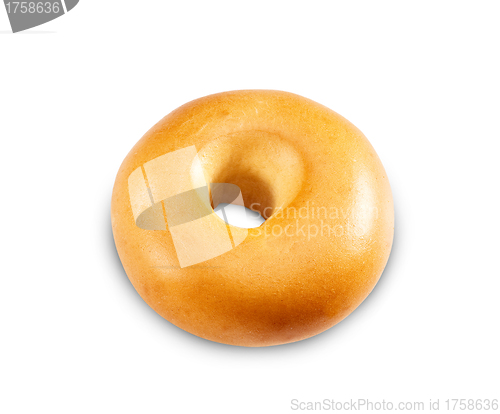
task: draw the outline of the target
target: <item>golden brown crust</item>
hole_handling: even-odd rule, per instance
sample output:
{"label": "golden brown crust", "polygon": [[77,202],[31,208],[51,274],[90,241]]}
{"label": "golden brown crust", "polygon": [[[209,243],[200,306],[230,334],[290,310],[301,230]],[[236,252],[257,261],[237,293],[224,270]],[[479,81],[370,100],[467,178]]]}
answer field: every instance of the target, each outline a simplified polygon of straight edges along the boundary
{"label": "golden brown crust", "polygon": [[[375,151],[361,132],[347,120],[322,105],[296,95],[278,91],[254,90],[228,92],[204,97],[184,105],[162,119],[135,145],[120,167],[113,190],[111,214],[114,238],[121,261],[130,280],[144,300],[162,316],[186,331],[213,341],[242,346],[266,346],[296,341],[318,334],[339,322],[356,308],[376,285],[388,259],[393,239],[393,206],[390,186],[383,167]],[[251,230],[245,241],[226,253],[197,265],[180,268],[170,232],[144,230],[136,226],[129,197],[128,178],[135,169],[158,156],[195,144],[207,182],[229,182],[240,186],[246,204],[271,216],[260,228]],[[315,228],[323,233],[312,237]]]}

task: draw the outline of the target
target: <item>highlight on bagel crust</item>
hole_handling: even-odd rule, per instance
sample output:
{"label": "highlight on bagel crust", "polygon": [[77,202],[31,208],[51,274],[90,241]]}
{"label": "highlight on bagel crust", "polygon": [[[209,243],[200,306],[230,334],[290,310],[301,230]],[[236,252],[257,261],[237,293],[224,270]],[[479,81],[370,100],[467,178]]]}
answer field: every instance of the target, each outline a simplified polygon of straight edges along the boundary
{"label": "highlight on bagel crust", "polygon": [[[291,93],[267,90],[250,90],[220,93],[201,98],[181,106],[152,127],[131,150],[118,171],[112,195],[111,217],[116,248],[129,279],[143,299],[159,314],[182,329],[208,340],[240,346],[270,346],[302,340],[328,329],[349,315],[369,294],[379,279],[387,262],[392,245],[394,218],[391,190],[384,168],[370,143],[354,125],[333,111],[315,102]],[[213,212],[217,206],[226,204],[257,211],[265,220],[259,227],[246,229],[229,224]]]}

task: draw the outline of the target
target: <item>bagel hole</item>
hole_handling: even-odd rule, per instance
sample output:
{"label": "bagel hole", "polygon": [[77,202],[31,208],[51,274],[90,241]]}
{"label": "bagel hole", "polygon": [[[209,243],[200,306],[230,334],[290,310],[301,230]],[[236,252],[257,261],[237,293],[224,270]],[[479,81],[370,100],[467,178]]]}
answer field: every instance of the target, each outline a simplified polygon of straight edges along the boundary
{"label": "bagel hole", "polygon": [[[213,198],[213,190],[211,196],[212,208],[216,209],[218,205],[225,202],[247,207],[249,217],[256,217],[255,212],[259,214],[261,218],[260,225],[271,217],[279,210],[287,207],[296,196],[302,186],[304,175],[304,168],[301,154],[286,140],[277,134],[259,130],[245,130],[232,133],[214,140],[202,148],[198,154],[206,181],[210,183],[225,183],[236,186],[241,192],[241,198],[237,203],[227,199]],[[247,217],[247,210],[239,209],[240,214],[234,213],[238,216]],[[257,223],[248,228],[257,227]]]}
{"label": "bagel hole", "polygon": [[[272,186],[265,180],[247,170],[240,170],[230,175],[221,173],[215,178],[214,182],[225,183],[235,186],[241,193],[242,199],[244,206],[253,218],[256,212],[264,221],[271,217],[275,210],[275,204]],[[214,198],[211,199],[213,209],[223,202],[214,204]]]}
{"label": "bagel hole", "polygon": [[253,211],[244,206],[225,203],[221,203],[214,208],[214,212],[225,222],[230,225],[241,228],[255,228],[261,226],[265,220],[258,211]]}
{"label": "bagel hole", "polygon": [[[224,221],[228,224],[236,227],[245,228],[252,228],[259,227],[267,218],[260,213],[259,208],[261,204],[257,202],[253,203],[255,194],[251,189],[256,189],[255,183],[249,187],[249,181],[240,179],[236,180],[232,179],[224,183],[211,183],[209,187],[210,189],[210,202],[215,213]],[[239,184],[234,184],[235,180]],[[273,209],[267,208],[268,211]]]}

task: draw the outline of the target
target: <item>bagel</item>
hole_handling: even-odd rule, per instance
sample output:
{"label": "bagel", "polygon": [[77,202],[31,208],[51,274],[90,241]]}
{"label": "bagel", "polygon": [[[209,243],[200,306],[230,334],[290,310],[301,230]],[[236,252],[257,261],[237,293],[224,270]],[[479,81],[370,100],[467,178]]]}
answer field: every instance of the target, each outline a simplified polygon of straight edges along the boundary
{"label": "bagel", "polygon": [[[111,208],[112,228],[117,251],[129,279],[142,298],[160,315],[180,328],[208,340],[239,346],[270,346],[298,341],[325,331],[349,315],[370,293],[382,274],[392,247],[394,218],[391,190],[384,168],[370,143],[354,125],[333,111],[311,100],[287,92],[264,90],[222,92],[195,100],[176,109],[151,128],[127,155],[118,172],[113,190]],[[213,210],[219,203],[230,203],[259,212],[265,220],[259,228],[245,229],[225,223]]]}

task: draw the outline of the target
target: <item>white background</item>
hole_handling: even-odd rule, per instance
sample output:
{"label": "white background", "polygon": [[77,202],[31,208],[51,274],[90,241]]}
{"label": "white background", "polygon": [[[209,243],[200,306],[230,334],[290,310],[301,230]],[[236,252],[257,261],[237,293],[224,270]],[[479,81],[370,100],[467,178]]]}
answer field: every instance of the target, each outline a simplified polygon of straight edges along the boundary
{"label": "white background", "polygon": [[[493,1],[464,2],[338,1],[312,2],[166,1],[84,0],[66,16],[24,33],[11,34],[5,11],[0,8],[0,154],[1,158],[0,413],[292,413],[292,398],[301,402],[365,398],[374,401],[424,401],[440,398],[442,411],[448,398],[500,398],[499,280],[500,3]],[[378,152],[390,179],[396,207],[395,241],[391,257],[380,282],[366,301],[348,319],[319,336],[295,344],[255,349],[227,346],[200,339],[175,327],[152,311],[133,289],[117,258],[110,227],[110,196],[116,172],[128,151],[155,122],[183,103],[214,92],[251,88],[277,89],[293,92],[320,102],[346,117],[363,131]]]}

